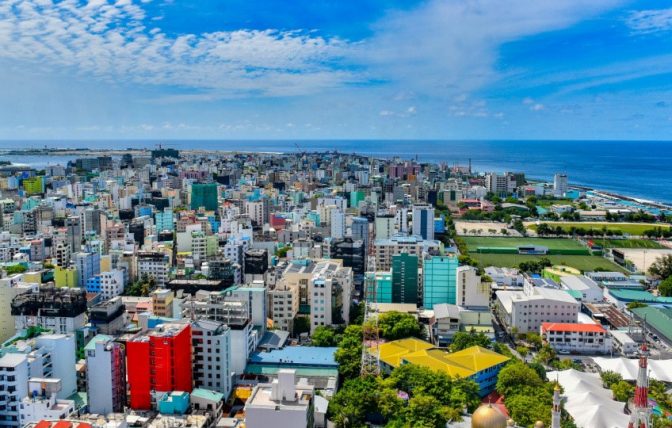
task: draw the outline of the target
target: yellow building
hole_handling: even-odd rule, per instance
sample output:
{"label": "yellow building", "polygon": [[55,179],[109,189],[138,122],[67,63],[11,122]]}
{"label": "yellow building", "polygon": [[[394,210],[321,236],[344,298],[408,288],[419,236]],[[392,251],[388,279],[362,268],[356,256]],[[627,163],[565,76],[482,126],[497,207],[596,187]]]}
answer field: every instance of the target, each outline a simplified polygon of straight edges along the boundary
{"label": "yellow building", "polygon": [[28,283],[34,283],[41,284],[42,282],[42,271],[31,271],[29,272],[24,272],[23,275],[22,281]]}
{"label": "yellow building", "polygon": [[78,286],[78,279],[77,270],[74,268],[65,268],[57,265],[54,269],[54,282],[56,287],[65,287],[72,288]]}
{"label": "yellow building", "polygon": [[100,272],[108,272],[112,270],[112,265],[111,256],[109,255],[104,255],[100,256]]}
{"label": "yellow building", "polygon": [[33,177],[24,179],[22,183],[23,187],[25,191],[28,195],[33,195],[40,194],[44,193],[44,176],[35,176]]}
{"label": "yellow building", "polygon": [[[480,346],[475,346],[453,353],[449,353],[444,349],[436,348],[430,343],[414,338],[409,338],[380,344],[378,347],[381,364],[388,370],[404,364],[415,364],[445,373],[452,377],[469,378],[477,382],[480,388],[479,394],[484,397],[494,389],[499,371],[510,358]],[[370,350],[376,350],[375,346]]]}

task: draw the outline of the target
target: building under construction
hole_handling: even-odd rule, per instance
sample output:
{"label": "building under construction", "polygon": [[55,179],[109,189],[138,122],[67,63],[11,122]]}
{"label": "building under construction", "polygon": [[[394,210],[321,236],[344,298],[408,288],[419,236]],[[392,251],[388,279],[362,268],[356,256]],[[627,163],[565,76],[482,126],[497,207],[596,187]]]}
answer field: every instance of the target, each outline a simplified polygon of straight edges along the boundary
{"label": "building under construction", "polygon": [[23,329],[36,326],[51,330],[57,333],[73,333],[78,329],[84,326],[86,322],[87,304],[86,293],[85,289],[78,289],[46,287],[40,287],[37,292],[21,294],[13,299],[11,305],[11,314],[14,318],[17,329]]}

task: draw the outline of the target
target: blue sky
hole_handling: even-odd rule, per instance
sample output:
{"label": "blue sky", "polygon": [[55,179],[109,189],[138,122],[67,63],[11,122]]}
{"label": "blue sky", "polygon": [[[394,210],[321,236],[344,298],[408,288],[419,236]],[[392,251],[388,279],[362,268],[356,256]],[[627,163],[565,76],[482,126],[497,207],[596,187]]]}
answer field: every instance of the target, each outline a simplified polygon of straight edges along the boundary
{"label": "blue sky", "polygon": [[582,0],[291,0],[5,0],[0,2],[0,139],[293,139],[389,138],[448,139],[672,139],[672,4],[668,1]]}

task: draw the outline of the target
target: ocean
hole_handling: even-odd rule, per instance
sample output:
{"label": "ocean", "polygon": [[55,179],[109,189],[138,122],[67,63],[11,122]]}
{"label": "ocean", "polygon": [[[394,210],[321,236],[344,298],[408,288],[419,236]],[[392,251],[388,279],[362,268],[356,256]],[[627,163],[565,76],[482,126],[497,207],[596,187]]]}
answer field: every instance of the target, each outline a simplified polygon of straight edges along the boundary
{"label": "ocean", "polygon": [[[179,149],[193,149],[261,152],[336,151],[386,157],[398,156],[405,159],[416,158],[420,161],[444,162],[450,165],[467,165],[470,159],[473,171],[522,171],[531,178],[550,181],[556,172],[566,173],[571,184],[591,187],[628,196],[666,203],[672,203],[672,141],[536,141],[532,140],[512,141],[485,141],[373,140],[221,140],[193,140],[53,141],[0,141],[0,149],[57,147],[64,148],[155,148],[159,143],[164,147]],[[68,162],[69,158],[23,156],[1,157],[0,158],[41,167],[47,164]]]}

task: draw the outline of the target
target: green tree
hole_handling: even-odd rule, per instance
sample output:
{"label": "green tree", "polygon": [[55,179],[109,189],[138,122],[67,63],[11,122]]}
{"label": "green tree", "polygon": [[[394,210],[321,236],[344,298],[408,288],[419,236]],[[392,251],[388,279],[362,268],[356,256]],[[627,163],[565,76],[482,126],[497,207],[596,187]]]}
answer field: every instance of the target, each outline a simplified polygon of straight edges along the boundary
{"label": "green tree", "polygon": [[603,383],[606,388],[611,388],[611,386],[620,382],[623,380],[622,376],[618,373],[611,371],[608,370],[603,372],[600,375]]}
{"label": "green tree", "polygon": [[412,337],[424,338],[424,331],[422,326],[414,316],[410,314],[393,311],[382,314],[378,317],[378,324],[382,337],[387,340],[394,340]]}
{"label": "green tree", "polygon": [[310,321],[309,317],[305,316],[298,316],[294,319],[293,328],[293,335],[298,337],[302,333],[306,333],[310,332]]}
{"label": "green tree", "polygon": [[336,332],[331,327],[325,326],[318,326],[315,330],[311,336],[311,345],[317,347],[332,347],[338,345],[338,338]]}
{"label": "green tree", "polygon": [[631,302],[630,302],[626,305],[627,309],[631,310],[633,309],[645,307],[649,306],[646,303],[635,301]]}
{"label": "green tree", "polygon": [[529,353],[529,349],[527,347],[523,346],[520,346],[516,347],[516,352],[521,355],[521,357],[525,358]]}
{"label": "green tree", "polygon": [[549,345],[544,345],[539,351],[536,356],[536,360],[544,364],[549,364],[552,360],[556,358],[556,353],[554,349]]}
{"label": "green tree", "polygon": [[663,256],[658,257],[650,266],[648,272],[652,275],[658,278],[668,278],[672,276],[672,255],[668,254]]}
{"label": "green tree", "polygon": [[530,332],[526,334],[526,338],[525,340],[536,350],[541,348],[542,344],[543,344],[542,339],[539,333],[531,332]]}
{"label": "green tree", "polygon": [[20,264],[13,264],[15,265],[5,266],[4,269],[7,274],[8,275],[12,275],[22,273],[24,273],[27,269],[26,267]]}
{"label": "green tree", "polygon": [[350,325],[345,329],[341,341],[335,354],[335,358],[339,365],[339,373],[343,379],[351,379],[359,376],[361,368],[362,344],[363,337],[362,326],[356,325]]}
{"label": "green tree", "polygon": [[540,389],[537,395],[526,395],[518,394],[506,400],[506,405],[513,420],[515,420],[517,425],[522,426],[532,426],[536,421],[540,420],[544,422],[546,426],[550,426],[550,414],[548,398],[545,394],[545,390]]}
{"label": "green tree", "polygon": [[459,413],[456,414],[455,410],[441,404],[435,397],[429,395],[419,394],[410,399],[403,416],[405,426],[427,428],[442,428],[446,426],[447,422],[455,416],[459,417]]}
{"label": "green tree", "polygon": [[634,395],[634,386],[626,381],[622,380],[612,385],[610,389],[611,389],[615,400],[625,402]]}
{"label": "green tree", "polygon": [[468,332],[458,332],[454,335],[453,340],[450,346],[451,352],[455,352],[474,346],[479,346],[487,348],[491,346],[491,341],[483,332],[477,333],[473,329]]}
{"label": "green tree", "polygon": [[537,372],[533,369],[521,362],[515,362],[508,364],[502,368],[498,376],[496,387],[497,392],[505,396],[512,396],[527,388],[535,389],[543,387],[544,382],[539,376]]}
{"label": "green tree", "polygon": [[668,297],[672,297],[672,276],[668,276],[665,280],[661,281],[659,285],[658,286],[658,291],[660,296]]}
{"label": "green tree", "polygon": [[364,426],[366,419],[366,415],[375,411],[377,407],[377,402],[379,387],[379,381],[374,377],[348,379],[330,401],[328,410],[329,418],[340,428]]}

